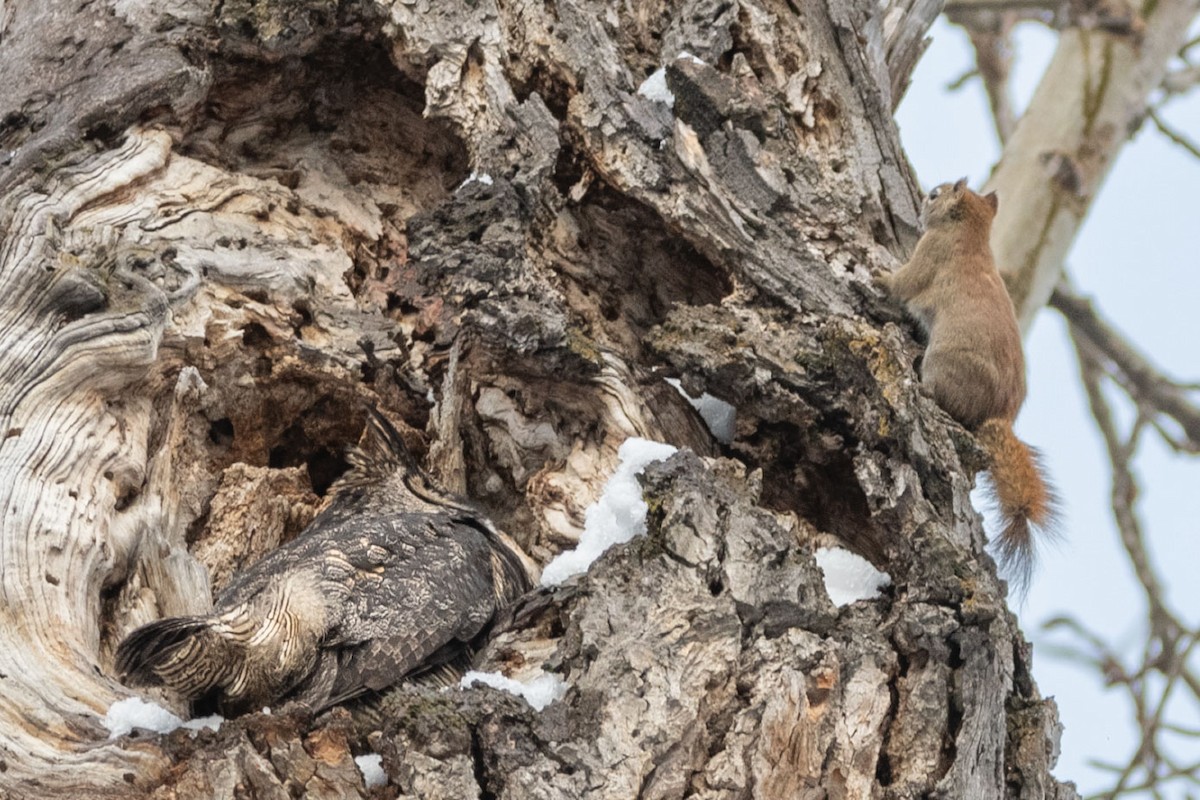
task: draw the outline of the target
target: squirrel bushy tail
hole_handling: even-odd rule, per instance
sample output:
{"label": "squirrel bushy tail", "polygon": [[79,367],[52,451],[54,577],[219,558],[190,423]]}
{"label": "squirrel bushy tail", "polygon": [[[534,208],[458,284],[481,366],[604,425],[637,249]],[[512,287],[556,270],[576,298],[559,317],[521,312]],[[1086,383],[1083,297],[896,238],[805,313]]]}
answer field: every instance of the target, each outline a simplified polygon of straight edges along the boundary
{"label": "squirrel bushy tail", "polygon": [[1047,536],[1054,537],[1058,515],[1056,495],[1046,479],[1039,452],[1017,439],[1011,421],[999,417],[983,422],[975,433],[990,458],[991,495],[1001,515],[1002,528],[998,545],[998,557],[1018,589],[1027,587],[1032,573],[1035,552],[1034,527]]}

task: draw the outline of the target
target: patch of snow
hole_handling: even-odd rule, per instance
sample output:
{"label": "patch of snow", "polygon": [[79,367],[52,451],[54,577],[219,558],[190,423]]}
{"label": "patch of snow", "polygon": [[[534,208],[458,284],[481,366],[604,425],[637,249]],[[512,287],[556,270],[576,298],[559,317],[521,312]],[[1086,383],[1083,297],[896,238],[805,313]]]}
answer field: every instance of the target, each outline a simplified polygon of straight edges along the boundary
{"label": "patch of snow", "polygon": [[666,84],[665,69],[660,67],[644,80],[637,90],[638,94],[650,100],[663,103],[669,108],[673,108],[675,97]]}
{"label": "patch of snow", "polygon": [[856,554],[840,548],[821,547],[816,550],[815,558],[824,575],[825,588],[832,602],[839,607],[852,603],[858,600],[873,599],[879,596],[880,589],[891,584],[890,576],[875,569],[867,560]]}
{"label": "patch of snow", "polygon": [[353,758],[363,776],[365,787],[370,788],[386,785],[387,777],[382,767],[382,755],[372,753]]}
{"label": "patch of snow", "polygon": [[209,716],[194,718],[183,723],[181,727],[194,731],[198,731],[206,728],[213,731],[218,731],[225,718],[217,714]]}
{"label": "patch of snow", "polygon": [[136,728],[143,729],[165,734],[178,728],[184,723],[181,718],[155,703],[147,701],[139,697],[129,697],[112,703],[101,722],[110,731],[110,739],[128,734]]}
{"label": "patch of snow", "polygon": [[576,548],[561,553],[544,568],[541,578],[542,585],[550,586],[557,585],[574,575],[584,573],[597,558],[613,545],[628,541],[646,530],[645,518],[648,508],[642,497],[642,488],[636,478],[650,463],[668,458],[678,450],[674,446],[639,438],[629,438],[618,449],[619,464],[605,485],[601,497],[586,510],[584,530]]}
{"label": "patch of snow", "polygon": [[131,733],[135,728],[148,730],[162,734],[169,733],[181,727],[195,732],[206,728],[217,732],[225,719],[218,714],[185,721],[175,714],[151,701],[147,701],[139,697],[129,697],[112,703],[101,722],[110,732],[110,739]]}
{"label": "patch of snow", "polygon": [[474,181],[486,186],[491,186],[494,182],[490,174],[473,171],[469,175],[458,188],[460,189],[468,185]]}
{"label": "patch of snow", "polygon": [[467,688],[478,682],[523,698],[536,711],[540,711],[553,702],[562,698],[569,687],[558,675],[544,672],[528,682],[522,683],[495,672],[482,672],[473,670],[466,672],[460,682],[460,688]]}
{"label": "patch of snow", "polygon": [[701,59],[688,51],[680,51],[675,60],[686,59],[696,64],[703,65],[706,63]]}
{"label": "patch of snow", "polygon": [[715,438],[721,443],[727,445],[732,443],[735,430],[736,410],[734,406],[705,392],[698,398],[692,397],[682,386],[678,379],[668,378],[664,379],[677,390],[698,412]]}

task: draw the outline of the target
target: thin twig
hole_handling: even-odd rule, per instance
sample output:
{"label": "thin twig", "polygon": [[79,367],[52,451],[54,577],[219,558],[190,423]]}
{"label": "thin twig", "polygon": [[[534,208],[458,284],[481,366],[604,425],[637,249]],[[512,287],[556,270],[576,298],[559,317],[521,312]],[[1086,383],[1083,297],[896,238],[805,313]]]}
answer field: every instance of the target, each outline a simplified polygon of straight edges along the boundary
{"label": "thin twig", "polygon": [[1159,131],[1169,139],[1186,150],[1195,157],[1200,158],[1200,146],[1197,145],[1184,135],[1170,127],[1161,117],[1154,107],[1150,107],[1147,112],[1149,117],[1155,124]]}
{"label": "thin twig", "polygon": [[945,88],[947,92],[954,92],[959,90],[971,80],[979,75],[979,71],[976,67],[966,71],[958,77],[947,84]]}
{"label": "thin twig", "polygon": [[988,97],[990,110],[1000,143],[1005,143],[1015,128],[1017,117],[1012,103],[1009,84],[1012,61],[1011,15],[1002,15],[994,30],[967,29],[970,40],[975,50],[977,67]]}
{"label": "thin twig", "polygon": [[1090,340],[1079,337],[1072,328],[1081,375],[1092,412],[1107,447],[1113,470],[1112,507],[1122,541],[1133,565],[1135,574],[1145,593],[1150,606],[1152,630],[1160,621],[1171,620],[1176,631],[1181,628],[1163,606],[1162,584],[1150,563],[1139,520],[1133,510],[1138,490],[1130,468],[1130,463],[1135,445],[1135,439],[1123,441],[1116,428],[1111,411],[1100,387],[1103,373]]}
{"label": "thin twig", "polygon": [[[1191,771],[1176,769],[1159,749],[1159,737],[1177,685],[1184,684],[1195,694],[1197,678],[1189,669],[1188,661],[1197,644],[1198,634],[1186,630],[1166,604],[1161,581],[1152,565],[1140,521],[1135,510],[1139,490],[1131,467],[1142,433],[1148,427],[1150,411],[1138,404],[1138,417],[1125,437],[1120,434],[1101,386],[1105,373],[1102,360],[1116,360],[1110,352],[1103,351],[1075,324],[1071,329],[1082,380],[1094,418],[1106,445],[1112,467],[1112,509],[1123,544],[1148,603],[1149,631],[1141,653],[1141,669],[1116,677],[1111,670],[1105,673],[1113,684],[1125,687],[1132,702],[1140,743],[1123,767],[1113,769],[1117,774],[1112,788],[1096,797],[1111,800],[1145,790],[1156,796],[1166,781],[1196,778]],[[1077,624],[1068,625],[1100,654],[1108,654],[1109,648],[1100,638]],[[1154,671],[1164,675],[1165,683],[1160,686],[1152,679]]]}
{"label": "thin twig", "polygon": [[1077,295],[1064,278],[1052,293],[1050,304],[1064,316],[1071,325],[1072,335],[1077,341],[1083,339],[1112,365],[1111,375],[1130,395],[1140,408],[1150,408],[1173,419],[1182,430],[1188,441],[1183,447],[1190,452],[1200,452],[1200,409],[1187,395],[1188,390],[1166,376],[1143,354],[1136,349],[1097,312],[1090,301]]}
{"label": "thin twig", "polygon": [[1184,94],[1200,83],[1200,66],[1185,62],[1184,66],[1168,71],[1162,80],[1161,87],[1165,96],[1158,104],[1158,108],[1162,108],[1172,97]]}

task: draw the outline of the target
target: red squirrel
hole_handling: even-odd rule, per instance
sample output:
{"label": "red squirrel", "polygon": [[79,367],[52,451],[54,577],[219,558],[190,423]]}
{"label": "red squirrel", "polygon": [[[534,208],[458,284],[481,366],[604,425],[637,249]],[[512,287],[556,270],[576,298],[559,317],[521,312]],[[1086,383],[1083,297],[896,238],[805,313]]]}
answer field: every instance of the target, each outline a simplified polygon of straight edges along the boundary
{"label": "red squirrel", "polygon": [[933,188],[923,206],[926,229],[908,263],[879,281],[914,314],[930,335],[922,364],[922,384],[935,401],[957,421],[974,432],[990,458],[991,491],[1001,513],[1003,526],[998,551],[1001,561],[1019,587],[1027,585],[1034,561],[1034,527],[1050,533],[1056,523],[1056,501],[1036,451],[1015,437],[1012,426],[1026,395],[1022,344],[1013,304],[994,262],[988,239],[999,202],[994,192],[981,196],[968,188],[965,179]]}

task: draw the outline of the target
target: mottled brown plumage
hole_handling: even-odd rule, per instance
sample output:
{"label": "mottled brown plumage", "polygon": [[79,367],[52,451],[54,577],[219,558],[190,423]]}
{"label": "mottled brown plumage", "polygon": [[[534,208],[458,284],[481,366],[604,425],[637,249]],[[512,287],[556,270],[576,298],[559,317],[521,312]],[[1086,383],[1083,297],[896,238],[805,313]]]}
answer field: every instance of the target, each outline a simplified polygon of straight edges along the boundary
{"label": "mottled brown plumage", "polygon": [[537,569],[518,547],[470,505],[441,491],[411,457],[393,426],[373,410],[364,444],[350,452],[351,470],[333,488],[335,499],[298,537],[239,573],[217,600],[212,615],[163,619],[135,630],[117,648],[117,668],[122,679],[131,684],[164,685],[198,705],[233,714],[294,700],[318,710],[367,692],[381,690],[417,673],[462,660],[487,632],[499,611],[534,585]]}
{"label": "mottled brown plumage", "polygon": [[1026,395],[1023,350],[1013,305],[994,263],[989,238],[998,203],[994,193],[981,197],[961,181],[936,187],[926,200],[924,211],[926,230],[910,260],[894,274],[880,279],[882,284],[908,307],[928,331],[929,339],[922,363],[922,384],[936,402],[961,424],[976,432],[990,459],[991,489],[1003,520],[998,553],[1018,584],[1025,585],[1031,572],[1034,555],[1033,525],[1046,530],[1054,526],[1055,502],[1035,451],[1015,437],[1012,426]]}

